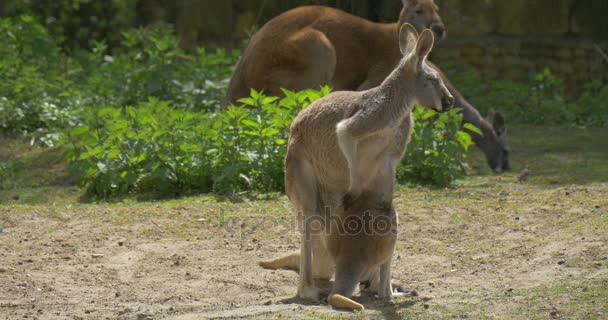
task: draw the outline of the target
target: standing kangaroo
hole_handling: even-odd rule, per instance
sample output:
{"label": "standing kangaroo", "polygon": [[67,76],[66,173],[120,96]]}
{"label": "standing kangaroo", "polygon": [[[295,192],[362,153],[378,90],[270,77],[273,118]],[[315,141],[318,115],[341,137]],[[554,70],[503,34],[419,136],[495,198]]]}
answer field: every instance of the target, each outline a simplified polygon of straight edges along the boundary
{"label": "standing kangaroo", "polygon": [[[405,23],[410,23],[420,32],[427,28],[433,31],[437,39],[445,38],[446,32],[437,7],[432,0],[402,0],[403,6],[398,22],[389,24],[374,23],[339,10],[320,6],[307,6],[294,9],[279,15],[264,25],[252,38],[236,67],[228,88],[226,103],[234,103],[240,98],[248,96],[251,87],[277,97],[282,94],[280,88],[285,88],[297,91],[329,84],[335,90],[352,90],[361,91],[378,86],[391,72],[401,59],[397,40],[400,27]],[[469,132],[477,146],[483,151],[492,170],[499,172],[509,169],[508,150],[504,120],[498,113],[493,125],[482,118],[477,110],[466,101],[437,66],[429,63],[439,74],[456,100],[455,107],[463,109],[463,122],[472,124],[481,129],[483,136]]]}
{"label": "standing kangaroo", "polygon": [[[332,275],[333,262],[328,252],[322,231],[331,212],[340,209],[345,194],[355,199],[364,191],[372,191],[380,196],[382,202],[391,204],[396,168],[403,155],[410,137],[412,126],[411,113],[414,106],[418,104],[443,112],[453,108],[454,99],[435,70],[426,64],[426,58],[432,49],[434,41],[433,32],[425,29],[420,36],[412,25],[404,24],[398,38],[402,59],[393,71],[378,87],[360,92],[345,91],[332,93],[316,101],[300,113],[291,126],[291,131],[285,163],[285,177],[286,193],[296,210],[302,233],[300,254],[279,259],[279,261],[298,261],[300,273],[298,297],[317,300],[319,292],[313,283],[313,277],[329,279]],[[390,274],[390,264],[385,264],[380,269],[381,274]],[[389,295],[389,291],[379,293],[384,296]]]}

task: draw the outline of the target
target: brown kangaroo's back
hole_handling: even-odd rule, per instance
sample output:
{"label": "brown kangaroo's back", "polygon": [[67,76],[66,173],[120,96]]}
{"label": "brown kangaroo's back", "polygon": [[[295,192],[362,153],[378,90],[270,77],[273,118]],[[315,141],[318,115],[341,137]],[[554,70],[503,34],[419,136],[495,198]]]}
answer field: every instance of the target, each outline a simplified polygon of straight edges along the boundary
{"label": "brown kangaroo's back", "polygon": [[[286,12],[276,17],[263,26],[252,38],[236,68],[229,85],[225,104],[235,103],[239,99],[248,96],[251,88],[273,96],[282,96],[280,88],[298,91],[328,84],[336,91],[345,90],[365,90],[378,86],[390,73],[402,57],[397,44],[400,26],[409,22],[420,32],[427,28],[433,31],[437,39],[443,38],[446,33],[438,9],[433,0],[402,0],[403,5],[398,22],[389,24],[375,23],[333,8],[318,6],[304,6]],[[484,152],[492,169],[498,172],[508,168],[508,152],[503,121],[501,127],[493,126],[481,117],[475,108],[471,106],[453,86],[449,84],[449,88],[456,101],[455,107],[463,109],[464,121],[472,124],[482,129],[484,136],[471,133],[475,142]],[[444,82],[449,82],[446,76],[440,72]]]}
{"label": "brown kangaroo's back", "polygon": [[[300,90],[318,86],[322,84],[330,84],[336,90],[357,89],[366,79],[372,66],[382,60],[385,78],[401,57],[398,47],[394,44],[398,37],[398,24],[376,24],[332,8],[319,6],[307,6],[288,11],[271,20],[252,38],[241,59],[230,82],[227,98],[228,103],[234,103],[237,99],[248,95],[251,87],[271,95],[281,95],[280,87],[292,90]],[[390,59],[384,58],[389,53]],[[382,82],[383,78],[375,84]]]}

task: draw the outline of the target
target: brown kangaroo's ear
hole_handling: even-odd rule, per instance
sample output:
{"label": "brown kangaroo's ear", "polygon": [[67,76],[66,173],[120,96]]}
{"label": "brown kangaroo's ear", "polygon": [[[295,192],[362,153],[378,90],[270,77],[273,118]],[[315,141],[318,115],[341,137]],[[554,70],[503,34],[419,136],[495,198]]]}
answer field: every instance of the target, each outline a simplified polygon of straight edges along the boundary
{"label": "brown kangaroo's ear", "polygon": [[433,33],[430,29],[425,29],[421,34],[418,40],[417,46],[416,49],[416,53],[417,55],[421,60],[426,58],[431,51],[433,47],[434,43],[434,38]]}
{"label": "brown kangaroo's ear", "polygon": [[418,40],[418,33],[414,27],[410,23],[406,23],[400,28],[399,41],[400,50],[403,56],[408,56],[412,52],[413,52],[416,47]]}
{"label": "brown kangaroo's ear", "polygon": [[504,118],[501,113],[497,112],[496,112],[493,118],[492,124],[495,131],[498,135],[500,135],[506,131],[505,119]]}

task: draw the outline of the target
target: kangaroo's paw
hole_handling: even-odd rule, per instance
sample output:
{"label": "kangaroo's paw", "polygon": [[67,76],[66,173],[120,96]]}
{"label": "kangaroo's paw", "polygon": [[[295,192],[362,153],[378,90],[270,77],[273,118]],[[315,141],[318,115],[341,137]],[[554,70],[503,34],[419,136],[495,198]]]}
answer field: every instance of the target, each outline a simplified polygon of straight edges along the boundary
{"label": "kangaroo's paw", "polygon": [[350,299],[338,294],[333,294],[328,297],[328,304],[338,309],[344,309],[358,311],[362,311],[365,309],[364,306]]}

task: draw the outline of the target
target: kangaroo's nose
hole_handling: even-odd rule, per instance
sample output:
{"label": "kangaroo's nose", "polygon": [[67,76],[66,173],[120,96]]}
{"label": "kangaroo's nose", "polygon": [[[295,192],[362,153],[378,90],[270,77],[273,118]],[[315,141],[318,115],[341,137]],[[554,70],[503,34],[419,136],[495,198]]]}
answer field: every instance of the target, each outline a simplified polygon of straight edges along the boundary
{"label": "kangaroo's nose", "polygon": [[436,24],[431,27],[431,30],[434,32],[438,39],[443,39],[443,38],[445,35],[445,27],[442,25]]}
{"label": "kangaroo's nose", "polygon": [[443,111],[448,111],[454,108],[454,104],[455,100],[454,100],[453,96],[449,95],[445,96],[444,96],[442,100],[442,107]]}

